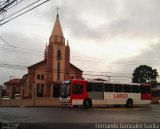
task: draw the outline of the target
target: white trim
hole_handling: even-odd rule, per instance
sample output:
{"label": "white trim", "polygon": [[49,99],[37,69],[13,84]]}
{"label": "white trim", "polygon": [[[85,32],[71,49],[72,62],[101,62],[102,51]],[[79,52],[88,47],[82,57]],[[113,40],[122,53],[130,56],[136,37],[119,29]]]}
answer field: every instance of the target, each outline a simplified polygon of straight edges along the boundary
{"label": "white trim", "polygon": [[[90,98],[92,99],[92,104],[95,105],[103,105],[101,104],[110,105],[124,105],[126,104],[128,99],[132,99],[133,100],[133,104],[135,105],[142,104],[150,104],[151,102],[151,100],[141,100],[141,93],[130,93],[114,92],[104,92],[104,99],[94,99]],[[117,96],[120,95],[120,97]]]}

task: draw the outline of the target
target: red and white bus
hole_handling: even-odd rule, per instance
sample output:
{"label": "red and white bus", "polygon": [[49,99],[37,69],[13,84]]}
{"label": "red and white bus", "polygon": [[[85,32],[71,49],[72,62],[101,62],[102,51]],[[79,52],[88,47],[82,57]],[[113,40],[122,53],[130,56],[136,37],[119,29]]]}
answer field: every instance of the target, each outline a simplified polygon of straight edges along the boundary
{"label": "red and white bus", "polygon": [[151,86],[150,84],[146,84],[126,83],[127,84],[118,83],[104,82],[96,81],[78,80],[70,80],[62,82],[60,90],[60,103],[63,104],[72,105],[75,107],[81,106],[81,105],[87,108],[92,107],[92,105],[99,105],[124,105],[128,107],[132,107],[133,105],[144,104],[150,104],[152,95],[151,94]]}

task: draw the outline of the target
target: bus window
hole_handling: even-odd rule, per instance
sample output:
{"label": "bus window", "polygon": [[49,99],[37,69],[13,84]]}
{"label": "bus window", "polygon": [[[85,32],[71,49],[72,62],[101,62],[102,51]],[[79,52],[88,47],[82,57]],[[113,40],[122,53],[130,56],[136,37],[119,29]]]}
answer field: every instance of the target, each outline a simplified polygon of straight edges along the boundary
{"label": "bus window", "polygon": [[123,92],[126,93],[130,93],[131,91],[131,86],[129,85],[123,85]]}
{"label": "bus window", "polygon": [[122,85],[120,84],[114,84],[114,92],[122,92]]}
{"label": "bus window", "polygon": [[140,86],[140,92],[143,93],[151,93],[151,87],[149,86]]}
{"label": "bus window", "polygon": [[104,84],[104,92],[113,92],[113,84]]}
{"label": "bus window", "polygon": [[86,89],[88,92],[92,92],[93,90],[93,82],[88,82],[86,88]]}
{"label": "bus window", "polygon": [[94,91],[97,92],[103,92],[103,83],[94,83]]}
{"label": "bus window", "polygon": [[79,84],[74,84],[73,87],[73,94],[82,94],[83,92],[83,85]]}
{"label": "bus window", "polygon": [[133,93],[139,93],[139,86],[137,85],[131,85],[132,94]]}
{"label": "bus window", "polygon": [[70,95],[70,83],[62,83],[61,87],[60,88],[60,95],[62,98],[67,97]]}

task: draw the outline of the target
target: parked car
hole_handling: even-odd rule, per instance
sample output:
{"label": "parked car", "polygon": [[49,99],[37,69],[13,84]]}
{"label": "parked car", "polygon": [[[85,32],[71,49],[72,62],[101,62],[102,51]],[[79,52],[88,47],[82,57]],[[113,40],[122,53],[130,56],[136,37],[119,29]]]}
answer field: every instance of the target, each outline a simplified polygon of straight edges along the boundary
{"label": "parked car", "polygon": [[11,98],[8,96],[3,96],[2,99],[7,100]]}
{"label": "parked car", "polygon": [[21,97],[21,95],[19,94],[15,94],[14,97],[16,99],[20,99]]}

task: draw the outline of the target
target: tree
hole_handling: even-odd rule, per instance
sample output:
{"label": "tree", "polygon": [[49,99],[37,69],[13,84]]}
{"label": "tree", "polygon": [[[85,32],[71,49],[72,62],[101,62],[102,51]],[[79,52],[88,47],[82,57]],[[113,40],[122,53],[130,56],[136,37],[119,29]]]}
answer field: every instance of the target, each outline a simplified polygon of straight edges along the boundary
{"label": "tree", "polygon": [[155,84],[157,83],[156,77],[157,78],[158,75],[159,77],[157,70],[156,69],[152,69],[152,67],[145,65],[141,65],[135,69],[133,73],[133,75],[132,82],[135,83],[149,83],[152,84],[150,83]]}

